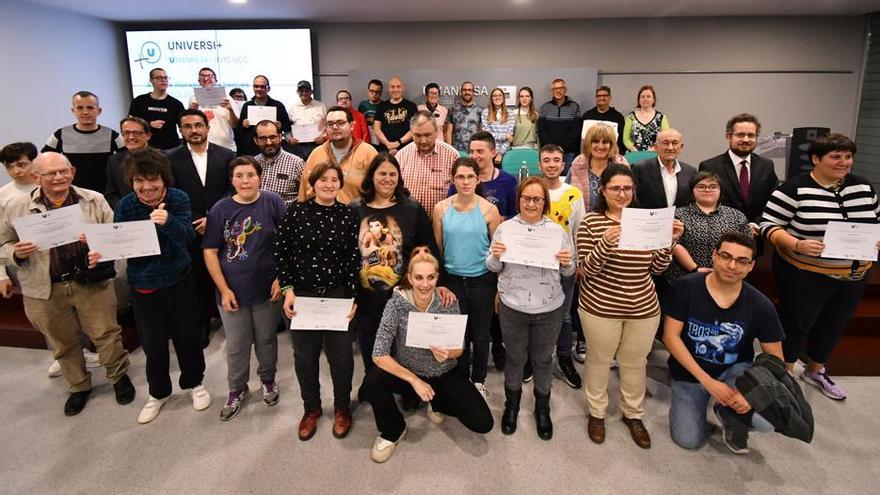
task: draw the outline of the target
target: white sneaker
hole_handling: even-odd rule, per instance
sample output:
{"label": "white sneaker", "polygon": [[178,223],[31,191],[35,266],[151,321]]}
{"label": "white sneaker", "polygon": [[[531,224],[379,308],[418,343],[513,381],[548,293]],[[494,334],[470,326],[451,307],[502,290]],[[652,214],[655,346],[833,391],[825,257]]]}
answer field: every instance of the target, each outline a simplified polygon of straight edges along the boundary
{"label": "white sneaker", "polygon": [[437,425],[442,424],[445,420],[445,415],[441,413],[434,411],[430,402],[428,402],[426,413],[427,416],[431,422]]}
{"label": "white sneaker", "polygon": [[139,424],[147,424],[153,421],[158,415],[163,405],[169,400],[170,396],[162,399],[157,399],[151,396],[149,396],[147,403],[141,411],[137,419]]}
{"label": "white sneaker", "polygon": [[51,378],[58,377],[62,375],[62,370],[59,361],[54,360],[48,369],[48,376]]}
{"label": "white sneaker", "polygon": [[474,385],[477,390],[488,404],[488,402],[490,395],[489,391],[487,387],[485,387],[484,383],[478,382],[474,382]]}
{"label": "white sneaker", "polygon": [[392,442],[385,439],[380,436],[376,438],[371,454],[371,459],[377,463],[385,463],[394,453],[398,444],[404,439],[407,431],[406,427],[396,442]]}
{"label": "white sneaker", "polygon": [[191,394],[193,402],[193,406],[195,410],[199,411],[207,409],[211,403],[211,397],[208,391],[202,384],[191,389]]}
{"label": "white sneaker", "polygon": [[98,354],[84,349],[83,354],[85,359],[85,363],[87,368],[96,368],[101,367],[100,359]]}

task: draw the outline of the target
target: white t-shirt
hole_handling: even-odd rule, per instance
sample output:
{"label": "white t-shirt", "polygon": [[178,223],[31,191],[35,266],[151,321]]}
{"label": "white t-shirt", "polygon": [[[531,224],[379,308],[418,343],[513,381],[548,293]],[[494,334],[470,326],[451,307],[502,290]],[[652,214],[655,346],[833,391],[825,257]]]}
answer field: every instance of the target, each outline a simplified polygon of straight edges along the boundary
{"label": "white t-shirt", "polygon": [[[233,130],[229,122],[229,112],[231,111],[224,107],[217,106],[205,107],[200,106],[199,109],[205,113],[208,118],[209,126],[208,138],[209,142],[225,147],[236,152],[236,143],[235,145]],[[197,102],[195,95],[188,100],[191,103]]]}

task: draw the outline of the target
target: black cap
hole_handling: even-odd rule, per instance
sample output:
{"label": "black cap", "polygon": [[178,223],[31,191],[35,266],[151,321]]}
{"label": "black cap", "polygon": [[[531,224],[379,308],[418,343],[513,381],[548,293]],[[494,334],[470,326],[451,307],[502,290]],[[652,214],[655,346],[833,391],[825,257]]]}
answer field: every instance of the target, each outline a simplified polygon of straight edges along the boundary
{"label": "black cap", "polygon": [[304,88],[310,91],[312,91],[312,86],[310,82],[306,80],[302,80],[298,82],[297,87],[298,90]]}

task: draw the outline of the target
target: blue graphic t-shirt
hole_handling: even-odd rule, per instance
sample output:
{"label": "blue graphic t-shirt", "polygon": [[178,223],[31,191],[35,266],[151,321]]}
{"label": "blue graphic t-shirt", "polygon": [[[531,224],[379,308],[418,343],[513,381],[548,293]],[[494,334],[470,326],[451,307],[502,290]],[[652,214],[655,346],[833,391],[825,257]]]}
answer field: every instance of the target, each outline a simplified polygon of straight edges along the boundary
{"label": "blue graphic t-shirt", "polygon": [[[748,283],[744,283],[739,297],[731,307],[725,309],[718,306],[706,288],[706,273],[694,273],[678,279],[671,287],[664,302],[664,313],[671,317],[684,323],[680,338],[701,368],[714,378],[736,363],[753,361],[754,355],[753,341],[756,337],[762,342],[779,342],[785,338],[777,313],[768,298]],[[674,380],[697,381],[671,354],[668,361],[670,375]]]}
{"label": "blue graphic t-shirt", "polygon": [[[214,205],[209,213],[202,248],[218,248],[218,256],[224,277],[231,290],[235,293],[238,304],[243,308],[266,302],[270,297],[271,285],[276,276],[273,254],[274,236],[285,215],[286,207],[280,196],[269,191],[261,191],[258,199],[252,203],[246,204],[238,203],[230,197],[222,199]],[[220,298],[218,293],[217,302]]]}

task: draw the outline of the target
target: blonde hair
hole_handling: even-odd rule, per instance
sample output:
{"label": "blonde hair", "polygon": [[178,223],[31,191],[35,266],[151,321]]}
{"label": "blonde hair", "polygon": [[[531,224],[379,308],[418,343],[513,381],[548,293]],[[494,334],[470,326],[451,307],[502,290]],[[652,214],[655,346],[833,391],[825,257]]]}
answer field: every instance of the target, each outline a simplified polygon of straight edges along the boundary
{"label": "blonde hair", "polygon": [[433,255],[428,247],[423,245],[424,246],[418,246],[412,249],[405,276],[400,280],[399,285],[402,289],[411,289],[412,287],[409,281],[409,275],[417,263],[427,262],[433,265],[435,272],[439,273],[440,267],[438,259]]}
{"label": "blonde hair", "polygon": [[613,160],[619,153],[619,149],[617,145],[617,140],[614,129],[608,125],[600,124],[596,124],[590,128],[582,141],[582,153],[588,160],[591,158],[590,149],[590,145],[595,142],[600,142],[604,140],[609,141],[611,145],[609,152],[609,160]]}
{"label": "blonde hair", "polygon": [[[503,98],[506,100],[506,95],[502,89],[495,87],[490,91],[490,95],[489,102],[487,108],[487,118],[489,122],[495,122],[497,112],[499,108],[494,106],[492,99],[492,95],[497,91],[501,92]],[[509,118],[508,110],[506,105],[503,101],[500,107],[501,114],[501,118],[500,122],[507,122]]]}

